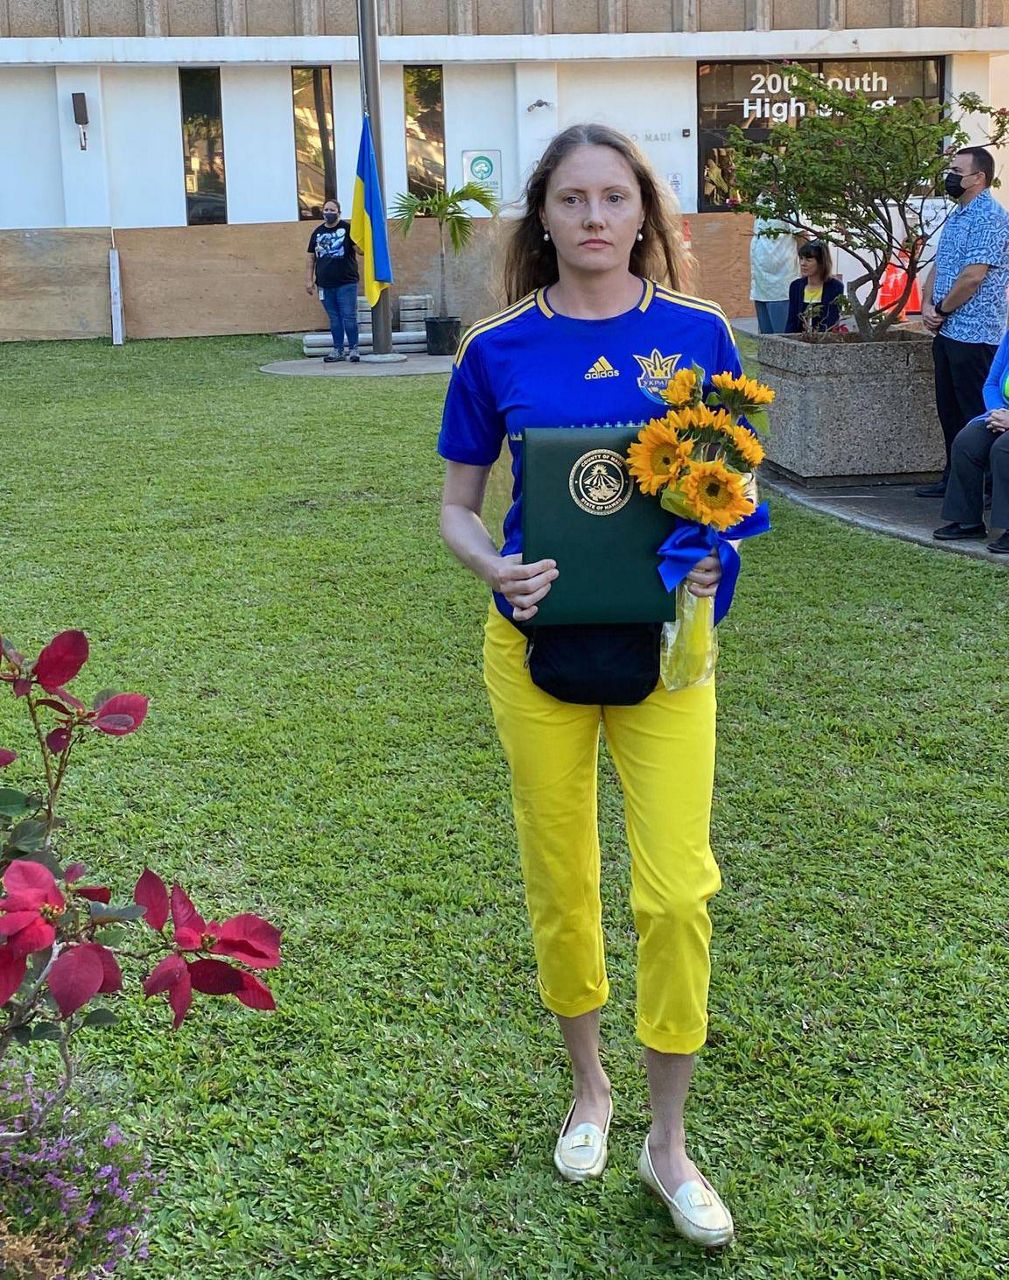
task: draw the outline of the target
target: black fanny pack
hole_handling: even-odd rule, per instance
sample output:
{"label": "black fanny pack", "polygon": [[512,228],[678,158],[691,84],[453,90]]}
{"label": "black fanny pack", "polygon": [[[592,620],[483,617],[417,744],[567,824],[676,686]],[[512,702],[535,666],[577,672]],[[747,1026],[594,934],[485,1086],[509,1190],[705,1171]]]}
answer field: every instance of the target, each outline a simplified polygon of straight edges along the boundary
{"label": "black fanny pack", "polygon": [[641,702],[654,690],[659,678],[660,641],[663,623],[591,624],[556,626],[518,626],[527,638],[526,664],[534,684],[560,701],[590,705],[633,705]]}

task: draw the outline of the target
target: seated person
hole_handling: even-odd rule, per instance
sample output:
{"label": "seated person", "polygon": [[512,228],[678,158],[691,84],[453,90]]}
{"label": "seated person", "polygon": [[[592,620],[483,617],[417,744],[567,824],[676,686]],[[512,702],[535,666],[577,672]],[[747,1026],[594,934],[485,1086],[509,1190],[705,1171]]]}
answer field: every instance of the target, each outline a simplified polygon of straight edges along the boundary
{"label": "seated person", "polygon": [[952,448],[949,478],[942,508],[942,517],[951,522],[934,531],[933,537],[938,540],[980,540],[988,535],[983,521],[985,472],[990,466],[992,477],[991,526],[1005,530],[1000,537],[989,543],[987,549],[994,554],[1009,554],[1009,332],[1006,332],[997,350],[982,392],[986,412],[967,423],[955,437]]}
{"label": "seated person", "polygon": [[[811,240],[800,247],[798,253],[801,276],[792,282],[789,288],[789,307],[785,333],[802,333],[807,326],[821,332],[828,330],[838,323],[840,316],[838,300],[843,293],[843,283],[833,275],[833,264],[828,246],[821,240]],[[814,307],[807,325],[804,321],[805,312]]]}

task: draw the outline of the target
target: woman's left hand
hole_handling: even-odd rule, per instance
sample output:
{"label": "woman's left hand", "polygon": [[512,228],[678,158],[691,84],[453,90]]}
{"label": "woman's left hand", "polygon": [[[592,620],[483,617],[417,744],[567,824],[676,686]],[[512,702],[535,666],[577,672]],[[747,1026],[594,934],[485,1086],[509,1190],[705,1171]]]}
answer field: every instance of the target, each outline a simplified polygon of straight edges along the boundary
{"label": "woman's left hand", "polygon": [[987,420],[988,429],[994,433],[999,434],[1009,430],[1009,410],[1003,409],[997,409],[989,412]]}
{"label": "woman's left hand", "polygon": [[699,597],[707,597],[714,596],[722,575],[721,564],[718,556],[712,553],[697,563],[687,576],[686,580],[690,593]]}

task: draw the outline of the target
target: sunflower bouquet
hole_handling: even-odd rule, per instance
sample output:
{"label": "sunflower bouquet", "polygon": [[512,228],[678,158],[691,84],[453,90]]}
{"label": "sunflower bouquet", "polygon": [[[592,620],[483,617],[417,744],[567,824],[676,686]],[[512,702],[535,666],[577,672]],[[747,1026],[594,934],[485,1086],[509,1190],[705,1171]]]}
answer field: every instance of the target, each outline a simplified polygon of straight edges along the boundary
{"label": "sunflower bouquet", "polygon": [[[726,372],[713,375],[709,394],[704,397],[704,371],[695,366],[677,371],[661,394],[669,408],[664,416],[645,423],[628,452],[629,470],[644,493],[660,496],[661,506],[675,518],[674,530],[659,549],[659,572],[668,591],[677,590],[675,621],[663,627],[661,673],[667,689],[674,690],[701,683],[713,675],[718,649],[715,627],[728,610],[740,564],[733,542],[768,529],[766,506],[756,507],[754,475],[765,453],[754,431],[740,420],[761,424],[775,392],[751,378]],[[691,594],[685,581],[693,566],[714,551],[722,563],[722,579],[715,597],[698,597]]]}

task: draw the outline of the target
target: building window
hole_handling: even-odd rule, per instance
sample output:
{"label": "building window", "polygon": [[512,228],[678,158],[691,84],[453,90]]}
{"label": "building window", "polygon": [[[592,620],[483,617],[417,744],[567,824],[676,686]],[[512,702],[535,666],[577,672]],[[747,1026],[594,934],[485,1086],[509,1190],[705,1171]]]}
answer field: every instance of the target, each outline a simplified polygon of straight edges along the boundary
{"label": "building window", "polygon": [[219,68],[203,69],[184,68],[179,71],[180,83],[185,186],[187,206],[187,221],[189,225],[227,223],[227,213],[224,149]]}
{"label": "building window", "polygon": [[409,193],[422,198],[445,188],[444,116],[441,66],[404,66],[407,177]]}
{"label": "building window", "polygon": [[292,82],[299,220],[318,220],[322,218],[322,207],[326,200],[336,198],[336,174],[331,77],[330,67],[293,67]]}
{"label": "building window", "polygon": [[[698,63],[698,208],[700,212],[726,211],[734,194],[725,133],[729,125],[737,124],[757,140],[766,138],[771,125],[782,123],[793,126],[804,117],[810,105],[793,93],[787,65],[763,62]],[[943,59],[937,58],[802,61],[801,65],[838,88],[865,91],[873,100],[889,104],[902,104],[916,97],[939,105],[943,95]]]}

